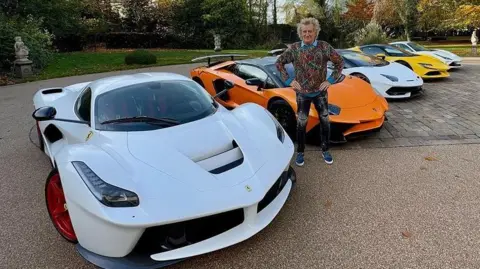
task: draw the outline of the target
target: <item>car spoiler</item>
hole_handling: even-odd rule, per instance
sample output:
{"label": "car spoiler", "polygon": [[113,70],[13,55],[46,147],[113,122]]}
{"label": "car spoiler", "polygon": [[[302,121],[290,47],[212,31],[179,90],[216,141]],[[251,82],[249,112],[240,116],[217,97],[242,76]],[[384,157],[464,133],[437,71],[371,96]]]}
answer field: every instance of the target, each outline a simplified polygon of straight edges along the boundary
{"label": "car spoiler", "polygon": [[281,55],[286,49],[287,48],[282,48],[278,49],[275,49],[268,52],[268,55],[275,56]]}
{"label": "car spoiler", "polygon": [[[199,57],[195,58],[191,60],[193,62],[197,62],[207,60],[208,62],[208,64],[209,68],[212,64],[211,63],[211,59],[218,58],[226,58],[231,57],[229,58],[233,61],[235,57],[248,57],[248,55],[238,54],[217,54],[215,55],[211,55]],[[224,61],[220,61],[215,63],[213,64],[217,64]]]}

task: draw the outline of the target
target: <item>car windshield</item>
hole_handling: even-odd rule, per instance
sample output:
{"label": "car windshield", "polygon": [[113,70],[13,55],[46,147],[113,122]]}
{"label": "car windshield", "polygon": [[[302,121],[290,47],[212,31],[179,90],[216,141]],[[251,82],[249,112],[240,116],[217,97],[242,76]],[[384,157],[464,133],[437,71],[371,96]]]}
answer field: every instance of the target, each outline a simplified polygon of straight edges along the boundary
{"label": "car windshield", "polygon": [[416,43],[411,42],[407,44],[414,49],[416,51],[431,51],[431,50],[420,45]]}
{"label": "car windshield", "polygon": [[350,51],[344,51],[340,52],[341,56],[353,63],[354,65],[359,67],[368,66],[384,66],[389,64],[389,62],[381,59],[377,57],[358,52]]}
{"label": "car windshield", "polygon": [[286,81],[284,80],[283,79],[278,69],[277,69],[275,64],[266,65],[267,70],[276,77],[282,82],[284,87],[288,87],[293,79],[295,75],[295,73],[294,68],[292,63],[290,63],[285,65],[286,71],[287,69],[288,78]]}
{"label": "car windshield", "polygon": [[208,93],[197,83],[193,81],[177,80],[164,80],[141,83],[127,86],[109,91],[98,96],[95,102],[95,121],[96,129],[100,130],[115,131],[143,131],[168,127],[201,119],[210,115],[216,112],[218,105]]}
{"label": "car windshield", "polygon": [[415,54],[413,54],[403,49],[397,47],[391,46],[385,46],[384,49],[387,53],[389,56],[400,57],[415,56]]}

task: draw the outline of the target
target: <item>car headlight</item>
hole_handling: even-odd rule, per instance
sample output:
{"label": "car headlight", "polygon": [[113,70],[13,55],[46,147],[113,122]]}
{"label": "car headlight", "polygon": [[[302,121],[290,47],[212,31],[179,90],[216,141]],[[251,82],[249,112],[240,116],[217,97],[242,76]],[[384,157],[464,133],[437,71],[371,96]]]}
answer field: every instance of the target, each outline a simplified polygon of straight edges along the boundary
{"label": "car headlight", "polygon": [[80,176],[94,196],[96,197],[98,201],[107,206],[112,207],[133,207],[139,205],[139,197],[133,192],[112,185],[104,181],[91,170],[84,162],[80,161],[73,161],[72,164]]}
{"label": "car headlight", "polygon": [[435,69],[431,64],[425,63],[420,63],[418,64],[425,68],[430,69]]}
{"label": "car headlight", "polygon": [[341,108],[339,106],[332,104],[328,104],[328,107],[329,115],[339,115],[341,111]]}
{"label": "car headlight", "polygon": [[267,110],[266,111],[269,116],[270,116],[274,123],[276,127],[277,136],[279,140],[283,143],[285,138],[285,132],[283,128],[276,118]]}
{"label": "car headlight", "polygon": [[398,78],[397,77],[385,74],[380,74],[383,76],[394,82],[397,82],[398,80]]}

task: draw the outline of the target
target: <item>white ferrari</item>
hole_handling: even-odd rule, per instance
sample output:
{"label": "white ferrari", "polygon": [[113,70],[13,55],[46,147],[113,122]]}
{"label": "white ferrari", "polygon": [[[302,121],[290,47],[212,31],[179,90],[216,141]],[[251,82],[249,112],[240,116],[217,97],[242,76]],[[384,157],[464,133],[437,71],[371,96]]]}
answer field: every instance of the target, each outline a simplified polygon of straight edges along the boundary
{"label": "white ferrari", "polygon": [[396,41],[389,44],[396,46],[400,48],[416,54],[432,56],[440,60],[451,68],[458,68],[462,66],[462,58],[455,54],[446,50],[438,49],[433,49],[427,48],[418,44],[418,43],[406,41]]}
{"label": "white ferrari", "polygon": [[[294,151],[294,145],[282,127],[270,113],[259,105],[246,103],[230,111],[219,104],[198,84],[185,76],[169,73],[143,73],[111,77],[64,87],[42,89],[35,93],[33,100],[35,110],[32,115],[36,122],[41,148],[50,159],[53,168],[46,181],[45,192],[47,210],[54,226],[61,236],[76,245],[76,250],[87,260],[101,268],[156,268],[175,263],[187,258],[221,249],[248,239],[266,227],[276,216],[286,202],[296,180],[295,172],[290,164]],[[223,93],[234,86],[227,81]]]}
{"label": "white ferrari", "polygon": [[[360,78],[371,84],[377,93],[388,99],[397,99],[413,97],[423,93],[423,79],[416,74],[415,72],[403,65],[398,63],[385,61],[377,57],[354,51],[337,49],[336,51],[341,55],[344,61],[344,65],[343,74],[355,76]],[[330,71],[333,66],[330,61],[328,65]]]}

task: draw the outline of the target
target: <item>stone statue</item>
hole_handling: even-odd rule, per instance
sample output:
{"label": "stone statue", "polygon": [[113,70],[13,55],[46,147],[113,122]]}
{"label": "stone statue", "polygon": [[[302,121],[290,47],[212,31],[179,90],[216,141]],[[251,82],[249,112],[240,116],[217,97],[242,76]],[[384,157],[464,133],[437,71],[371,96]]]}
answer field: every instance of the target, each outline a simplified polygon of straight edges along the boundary
{"label": "stone statue", "polygon": [[16,38],[15,36],[15,41],[16,41],[14,46],[15,48],[15,52],[17,61],[29,61],[28,59],[29,51],[28,47],[25,45],[21,38],[22,37],[17,36]]}
{"label": "stone statue", "polygon": [[33,62],[32,61],[28,59],[29,51],[28,47],[25,45],[21,38],[22,37],[17,36],[16,38],[15,36],[15,44],[14,44],[16,59],[14,62],[14,66],[15,74],[17,77],[24,78],[32,75],[33,74],[32,67]]}
{"label": "stone statue", "polygon": [[215,46],[214,51],[217,51],[215,52],[221,51],[221,36],[218,34],[214,34],[214,44]]}

